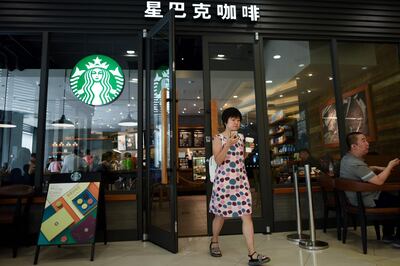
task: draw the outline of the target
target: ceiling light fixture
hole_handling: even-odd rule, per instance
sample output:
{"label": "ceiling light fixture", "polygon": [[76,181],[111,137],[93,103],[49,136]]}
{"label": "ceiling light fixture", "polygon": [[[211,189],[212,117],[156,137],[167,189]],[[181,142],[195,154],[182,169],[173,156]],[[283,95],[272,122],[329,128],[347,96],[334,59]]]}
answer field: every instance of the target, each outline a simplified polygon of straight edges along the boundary
{"label": "ceiling light fixture", "polygon": [[235,99],[239,97],[236,95],[234,95],[233,98],[235,98]]}
{"label": "ceiling light fixture", "polygon": [[309,73],[308,76],[311,77],[314,75],[311,73]]}
{"label": "ceiling light fixture", "polygon": [[[8,83],[8,79],[9,71],[7,70],[6,80],[5,85],[5,89],[4,104],[4,108],[1,113],[2,116],[0,122],[0,128],[14,128],[17,126],[11,122],[7,120],[6,115],[6,105],[7,97]],[[10,111],[11,115],[12,115],[12,110],[11,113]]]}
{"label": "ceiling light fixture", "polygon": [[217,54],[217,57],[220,58],[224,58],[226,56],[223,54]]}
{"label": "ceiling light fixture", "polygon": [[306,65],[302,64],[297,65],[300,67],[304,67]]}
{"label": "ceiling light fixture", "polygon": [[271,80],[267,80],[266,83],[269,84],[273,83],[273,81]]}
{"label": "ceiling light fixture", "polygon": [[56,127],[57,128],[74,128],[75,126],[71,121],[66,118],[65,113],[65,104],[66,96],[67,78],[67,69],[65,69],[65,80],[64,89],[62,114],[61,118],[52,122],[52,126]]}
{"label": "ceiling light fixture", "polygon": [[138,56],[134,50],[127,50],[125,56],[130,57],[137,57]]}
{"label": "ceiling light fixture", "polygon": [[274,54],[273,59],[277,59],[276,60],[281,58],[281,55],[277,54],[278,55],[275,55]]}

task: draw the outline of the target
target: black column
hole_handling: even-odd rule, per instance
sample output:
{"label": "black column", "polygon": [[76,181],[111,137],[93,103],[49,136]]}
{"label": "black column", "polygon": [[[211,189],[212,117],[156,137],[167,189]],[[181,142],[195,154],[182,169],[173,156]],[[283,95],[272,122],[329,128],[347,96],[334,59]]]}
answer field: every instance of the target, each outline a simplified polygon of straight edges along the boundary
{"label": "black column", "polygon": [[46,112],[47,106],[48,84],[48,50],[49,32],[44,32],[42,36],[42,43],[41,66],[40,84],[39,99],[38,122],[37,146],[36,147],[37,157],[36,161],[35,182],[35,187],[37,192],[42,192],[42,180],[44,160],[45,137],[46,125]]}

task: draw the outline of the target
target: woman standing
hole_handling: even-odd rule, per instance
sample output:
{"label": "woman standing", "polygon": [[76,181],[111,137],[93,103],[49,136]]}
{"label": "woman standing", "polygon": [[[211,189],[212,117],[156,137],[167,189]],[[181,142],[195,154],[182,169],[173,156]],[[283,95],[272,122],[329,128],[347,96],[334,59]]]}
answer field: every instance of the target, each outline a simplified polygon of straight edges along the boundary
{"label": "woman standing", "polygon": [[222,117],[222,121],[226,130],[214,137],[213,144],[213,155],[218,166],[216,172],[216,176],[214,181],[210,203],[210,212],[215,215],[212,225],[213,235],[210,245],[210,252],[211,256],[218,257],[222,256],[218,241],[219,234],[226,218],[240,217],[242,220],[242,231],[245,238],[248,250],[249,265],[260,265],[269,261],[270,258],[257,253],[254,248],[254,232],[252,219],[251,215],[252,211],[252,203],[250,189],[250,185],[247,176],[244,163],[245,154],[244,153],[244,135],[236,133],[240,126],[242,116],[239,110],[235,108],[229,108],[224,110]]}

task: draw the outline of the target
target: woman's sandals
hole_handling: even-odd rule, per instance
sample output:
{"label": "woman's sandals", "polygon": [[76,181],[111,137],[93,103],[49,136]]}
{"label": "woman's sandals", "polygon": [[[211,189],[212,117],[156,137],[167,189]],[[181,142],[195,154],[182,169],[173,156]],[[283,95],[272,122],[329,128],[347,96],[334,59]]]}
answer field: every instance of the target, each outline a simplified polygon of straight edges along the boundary
{"label": "woman's sandals", "polygon": [[[270,261],[270,258],[266,256],[259,254],[256,252],[255,252],[250,255],[248,255],[249,259],[248,265],[252,266],[256,266],[261,265]],[[256,253],[257,256],[255,258],[253,257]]]}
{"label": "woman's sandals", "polygon": [[221,257],[222,255],[221,250],[220,250],[218,242],[213,242],[211,241],[209,249],[210,253],[211,256],[216,257]]}

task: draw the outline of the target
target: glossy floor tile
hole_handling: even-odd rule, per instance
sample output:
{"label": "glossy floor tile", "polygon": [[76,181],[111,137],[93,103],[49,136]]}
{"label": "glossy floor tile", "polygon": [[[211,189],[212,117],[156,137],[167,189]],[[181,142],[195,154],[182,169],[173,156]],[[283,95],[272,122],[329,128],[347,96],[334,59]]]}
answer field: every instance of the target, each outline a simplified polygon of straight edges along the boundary
{"label": "glossy floor tile", "polygon": [[[89,261],[90,247],[86,246],[50,247],[42,248],[39,260],[39,265],[55,265],[59,266],[74,265],[123,265],[152,265],[190,266],[239,265],[247,265],[247,260],[245,244],[242,235],[221,236],[220,245],[224,256],[220,258],[210,257],[208,253],[209,237],[191,237],[179,239],[180,250],[178,254],[173,254],[151,243],[138,241],[132,242],[112,242],[107,245],[97,244],[94,263]],[[349,230],[348,242],[344,244],[336,240],[336,230],[329,230],[327,234],[317,231],[317,239],[328,242],[329,248],[322,251],[312,252],[301,249],[296,245],[286,240],[287,233],[275,233],[271,235],[255,234],[255,241],[256,248],[259,252],[270,256],[273,260],[266,265],[327,266],[333,265],[366,266],[372,265],[379,266],[389,266],[400,265],[400,249],[395,249],[374,239],[373,227],[369,229],[368,251],[367,255],[362,254],[360,235],[359,231]],[[32,265],[34,253],[34,247],[24,248],[19,249],[19,253],[16,259],[11,259],[11,248],[0,247],[0,265],[9,266]]]}

